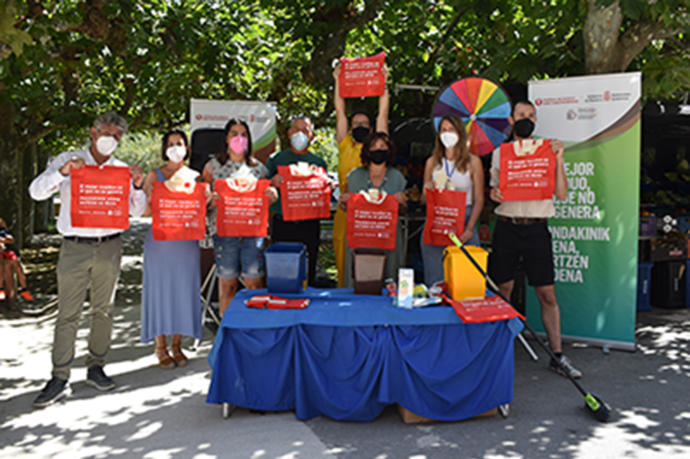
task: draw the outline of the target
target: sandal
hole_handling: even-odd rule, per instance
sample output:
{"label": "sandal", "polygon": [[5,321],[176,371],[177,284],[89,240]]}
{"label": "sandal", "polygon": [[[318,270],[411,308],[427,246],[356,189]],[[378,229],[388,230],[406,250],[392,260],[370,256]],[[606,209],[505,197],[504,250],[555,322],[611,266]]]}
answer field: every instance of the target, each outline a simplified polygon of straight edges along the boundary
{"label": "sandal", "polygon": [[156,355],[159,361],[159,366],[163,369],[173,369],[176,365],[175,360],[170,356],[166,347],[160,347],[156,346],[155,351]]}
{"label": "sandal", "polygon": [[186,366],[188,362],[187,357],[183,353],[181,349],[181,335],[173,335],[172,340],[171,348],[173,359],[177,366],[182,367]]}
{"label": "sandal", "polygon": [[172,352],[174,361],[177,366],[182,367],[186,366],[188,362],[188,358],[184,355],[179,345],[177,347],[173,344],[171,347]]}

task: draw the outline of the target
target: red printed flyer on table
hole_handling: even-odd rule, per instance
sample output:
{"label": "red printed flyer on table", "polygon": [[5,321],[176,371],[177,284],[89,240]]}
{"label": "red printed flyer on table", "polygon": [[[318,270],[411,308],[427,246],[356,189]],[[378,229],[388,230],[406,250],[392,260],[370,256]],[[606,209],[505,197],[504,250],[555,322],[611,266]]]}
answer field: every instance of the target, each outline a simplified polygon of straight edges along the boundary
{"label": "red printed flyer on table", "polygon": [[131,173],[127,167],[111,166],[97,166],[88,165],[71,171],[70,187],[71,191],[70,214],[72,226],[80,228],[92,228],[125,229],[129,228],[129,202]]}
{"label": "red printed flyer on table", "polygon": [[449,245],[448,233],[454,233],[460,236],[464,231],[465,223],[466,193],[458,191],[433,189],[426,191],[426,220],[423,237],[423,243],[430,245],[445,246]]}
{"label": "red printed flyer on table", "polygon": [[154,240],[159,241],[190,240],[199,240],[204,238],[205,228],[206,207],[205,184],[199,183],[189,183],[191,192],[183,191],[173,191],[169,189],[165,182],[154,182],[151,200],[152,221],[152,231]]}
{"label": "red printed flyer on table", "polygon": [[383,193],[377,199],[372,197],[366,192],[353,194],[347,202],[347,236],[348,246],[352,248],[366,247],[387,250],[395,250],[396,244],[396,234],[399,204],[393,195],[387,195]]}
{"label": "red printed flyer on table", "polygon": [[349,59],[345,58],[340,58],[341,68],[338,81],[340,96],[344,98],[381,96],[385,90],[385,77],[382,71],[385,60],[385,53],[382,52],[373,56],[367,57]]}
{"label": "red printed flyer on table", "polygon": [[214,190],[221,196],[217,201],[217,213],[216,217],[217,235],[225,237],[263,237],[267,236],[269,209],[269,200],[265,193],[270,184],[269,180],[261,179],[219,179],[214,182]]}
{"label": "red printed flyer on table", "polygon": [[285,166],[278,166],[278,173],[283,179],[280,185],[281,203],[284,221],[290,221],[330,218],[330,203],[331,189],[326,171],[321,167],[304,163]]}
{"label": "red printed flyer on table", "polygon": [[548,140],[541,139],[537,140],[528,139],[500,144],[499,187],[505,201],[522,201],[552,199],[555,186],[555,176],[556,158]]}

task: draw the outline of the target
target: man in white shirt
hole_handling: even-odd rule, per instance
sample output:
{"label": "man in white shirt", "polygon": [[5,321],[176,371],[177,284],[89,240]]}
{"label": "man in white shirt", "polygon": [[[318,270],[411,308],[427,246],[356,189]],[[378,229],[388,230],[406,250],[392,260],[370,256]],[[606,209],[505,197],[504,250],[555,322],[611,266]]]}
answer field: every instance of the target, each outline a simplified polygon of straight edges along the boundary
{"label": "man in white shirt", "polygon": [[[75,352],[75,339],[86,294],[90,289],[90,331],[88,340],[87,373],[87,384],[101,390],[111,390],[116,384],[102,371],[110,345],[112,325],[112,311],[117,281],[119,275],[122,243],[119,229],[72,227],[70,215],[71,192],[70,187],[70,173],[86,165],[128,166],[123,162],[111,156],[128,127],[127,122],[117,114],[109,112],[97,117],[90,131],[90,145],[88,149],[63,152],[52,160],[45,171],[34,179],[29,188],[31,198],[43,201],[59,191],[61,204],[57,227],[63,238],[57,268],[58,292],[58,316],[56,321],[52,354],[52,378],[34,401],[34,406],[39,407],[47,406],[70,393],[68,381]],[[146,175],[138,165],[129,166],[132,178],[130,186],[129,211],[131,216],[142,216],[146,205],[146,196],[141,187]]]}

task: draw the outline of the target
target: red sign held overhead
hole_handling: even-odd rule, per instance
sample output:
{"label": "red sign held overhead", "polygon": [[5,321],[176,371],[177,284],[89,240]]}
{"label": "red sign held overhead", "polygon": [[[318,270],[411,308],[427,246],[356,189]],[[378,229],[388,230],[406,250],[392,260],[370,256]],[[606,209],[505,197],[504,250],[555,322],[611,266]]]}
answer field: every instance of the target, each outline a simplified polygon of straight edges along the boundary
{"label": "red sign held overhead", "polygon": [[387,195],[377,201],[370,200],[363,194],[359,193],[351,196],[347,203],[347,236],[348,246],[352,248],[366,247],[387,250],[395,250],[398,213],[398,202],[393,195]]}
{"label": "red sign held overhead", "polygon": [[555,186],[555,174],[556,160],[555,155],[548,140],[533,140],[529,139],[500,144],[499,187],[505,201],[519,201],[552,199]]}
{"label": "red sign held overhead", "polygon": [[385,53],[382,52],[373,56],[367,57],[349,59],[345,58],[340,58],[341,68],[338,81],[339,85],[340,96],[344,98],[381,96],[385,90],[385,77],[382,70],[385,60]]}
{"label": "red sign held overhead", "polygon": [[81,228],[92,228],[125,229],[129,228],[129,203],[131,174],[127,167],[109,166],[96,166],[88,165],[71,171],[70,185],[71,189],[70,214],[72,227]]}
{"label": "red sign held overhead", "polygon": [[195,182],[193,191],[189,193],[181,191],[172,191],[162,182],[154,182],[151,201],[153,239],[159,241],[186,240],[199,240],[204,238],[205,228],[206,207],[205,184]]}
{"label": "red sign held overhead", "polygon": [[441,246],[445,246],[450,245],[448,235],[450,232],[460,235],[464,232],[465,222],[466,198],[467,196],[465,192],[449,190],[438,190],[435,189],[426,191],[426,220],[424,229],[423,240],[425,244]]}
{"label": "red sign held overhead", "polygon": [[289,166],[278,166],[278,173],[283,179],[280,185],[281,203],[284,221],[289,221],[330,218],[330,200],[331,190],[328,177],[324,169],[313,165],[298,165],[294,164]]}
{"label": "red sign held overhead", "polygon": [[214,189],[221,197],[217,201],[217,214],[216,218],[217,234],[224,237],[263,237],[267,236],[269,208],[269,201],[265,190],[270,186],[270,182],[264,179],[258,180],[242,181],[233,180],[215,180]]}

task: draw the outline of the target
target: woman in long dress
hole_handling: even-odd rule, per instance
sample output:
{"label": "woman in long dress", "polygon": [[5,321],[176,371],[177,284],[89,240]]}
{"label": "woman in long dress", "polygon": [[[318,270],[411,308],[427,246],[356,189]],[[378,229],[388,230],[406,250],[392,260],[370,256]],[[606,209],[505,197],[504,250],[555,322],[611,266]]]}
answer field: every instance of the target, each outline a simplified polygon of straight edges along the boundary
{"label": "woman in long dress", "polygon": [[[182,335],[200,339],[202,337],[200,289],[201,282],[200,267],[200,251],[198,241],[194,240],[170,241],[155,241],[150,228],[144,246],[142,305],[142,342],[149,342],[155,339],[155,352],[161,368],[170,369],[187,365],[187,358],[181,350]],[[199,174],[183,165],[189,154],[187,137],[182,130],[174,129],[164,135],[162,143],[162,158],[167,162],[149,173],[143,186],[148,198],[146,216],[151,214],[150,204],[154,181],[168,181],[174,174],[193,181]],[[172,335],[171,345],[172,357],[168,351],[165,335]]]}

